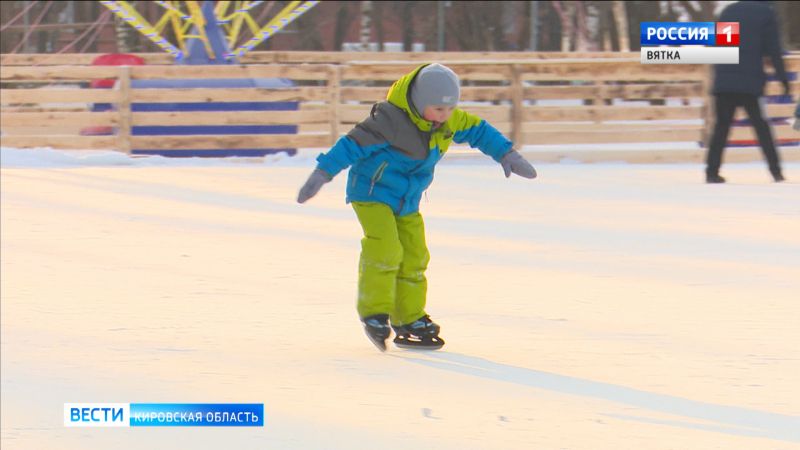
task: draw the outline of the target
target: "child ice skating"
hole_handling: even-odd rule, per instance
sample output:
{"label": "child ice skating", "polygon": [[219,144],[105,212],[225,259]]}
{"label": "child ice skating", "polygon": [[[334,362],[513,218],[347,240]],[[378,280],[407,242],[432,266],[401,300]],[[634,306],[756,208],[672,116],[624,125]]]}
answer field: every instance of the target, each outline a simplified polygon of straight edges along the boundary
{"label": "child ice skating", "polygon": [[425,64],[397,80],[388,91],[387,100],[374,105],[369,116],[336,142],[330,150],[317,158],[317,166],[300,190],[297,201],[301,204],[317,194],[321,187],[349,166],[345,201],[351,204],[363,230],[359,268],[357,310],[368,337],[383,351],[393,328],[395,333],[394,343],[399,347],[438,349],[445,345],[439,334],[440,328],[426,313],[427,280],[425,274],[430,257],[426,243],[423,219],[419,211],[420,198],[433,180],[435,167],[452,143],[468,143],[501,164],[507,178],[512,173],[533,180],[537,172],[513,147],[513,143],[483,119],[457,108],[460,95],[459,77],[448,67],[438,64]]}

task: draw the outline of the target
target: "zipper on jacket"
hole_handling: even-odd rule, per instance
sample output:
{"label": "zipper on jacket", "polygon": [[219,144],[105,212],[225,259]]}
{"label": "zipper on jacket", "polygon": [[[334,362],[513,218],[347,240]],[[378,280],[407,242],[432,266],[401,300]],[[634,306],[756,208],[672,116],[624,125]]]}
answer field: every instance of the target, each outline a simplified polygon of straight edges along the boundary
{"label": "zipper on jacket", "polygon": [[371,182],[370,187],[368,194],[370,196],[372,195],[375,185],[381,178],[385,169],[388,165],[388,161],[384,161],[378,168],[371,178]]}

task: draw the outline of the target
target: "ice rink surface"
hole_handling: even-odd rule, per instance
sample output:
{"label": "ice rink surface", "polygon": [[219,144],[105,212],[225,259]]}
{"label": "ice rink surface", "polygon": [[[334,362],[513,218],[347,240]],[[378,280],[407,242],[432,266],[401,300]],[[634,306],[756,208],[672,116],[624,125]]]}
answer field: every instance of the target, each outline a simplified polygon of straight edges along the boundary
{"label": "ice rink surface", "polygon": [[[539,179],[504,178],[500,167],[487,159],[445,159],[422,203],[430,252],[428,313],[441,325],[447,344],[440,352],[424,353],[394,349],[380,354],[363,335],[354,309],[360,227],[344,198],[345,176],[339,176],[304,206],[294,200],[313,165],[313,158],[269,158],[253,161],[139,159],[4,149],[0,176],[2,249],[2,449],[266,448],[271,449],[798,449],[800,441],[800,163],[785,164],[786,183],[772,183],[764,162],[723,165],[726,185],[704,185],[701,164],[536,164]],[[264,428],[64,428],[63,405],[69,402],[265,403]]]}

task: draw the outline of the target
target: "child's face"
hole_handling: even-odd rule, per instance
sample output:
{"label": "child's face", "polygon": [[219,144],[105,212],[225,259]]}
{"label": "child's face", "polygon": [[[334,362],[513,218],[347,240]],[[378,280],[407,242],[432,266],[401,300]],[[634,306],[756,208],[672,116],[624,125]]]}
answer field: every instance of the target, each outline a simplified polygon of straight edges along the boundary
{"label": "child's face", "polygon": [[432,105],[426,107],[423,113],[423,117],[425,120],[433,122],[435,127],[439,126],[443,123],[447,121],[450,116],[455,108],[453,106],[437,105]]}

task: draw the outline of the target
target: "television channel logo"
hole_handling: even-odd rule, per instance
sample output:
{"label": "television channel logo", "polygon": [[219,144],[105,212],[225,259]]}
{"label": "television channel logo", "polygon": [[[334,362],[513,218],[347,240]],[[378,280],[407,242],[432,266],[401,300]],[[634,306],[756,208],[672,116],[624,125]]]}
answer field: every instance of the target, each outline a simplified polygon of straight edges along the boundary
{"label": "television channel logo", "polygon": [[641,64],[738,64],[740,36],[738,22],[642,22],[640,26]]}
{"label": "television channel logo", "polygon": [[64,427],[185,427],[189,426],[214,427],[259,427],[264,425],[264,404],[176,403],[64,403]]}

